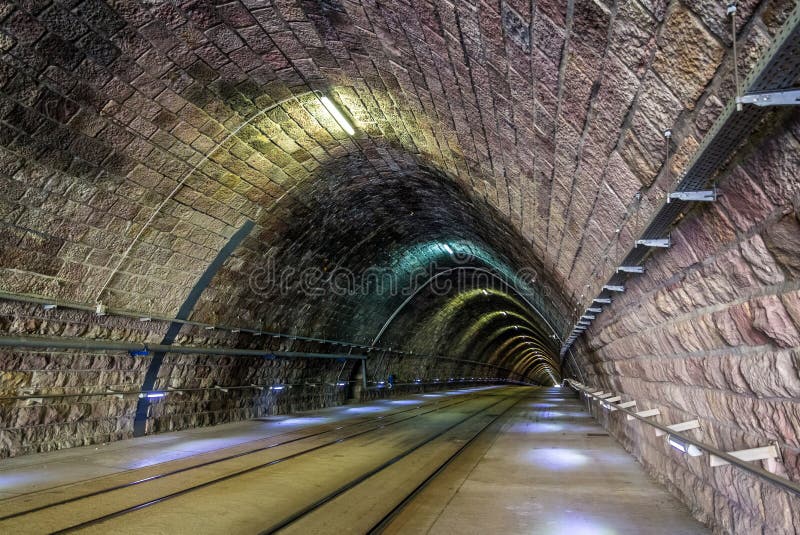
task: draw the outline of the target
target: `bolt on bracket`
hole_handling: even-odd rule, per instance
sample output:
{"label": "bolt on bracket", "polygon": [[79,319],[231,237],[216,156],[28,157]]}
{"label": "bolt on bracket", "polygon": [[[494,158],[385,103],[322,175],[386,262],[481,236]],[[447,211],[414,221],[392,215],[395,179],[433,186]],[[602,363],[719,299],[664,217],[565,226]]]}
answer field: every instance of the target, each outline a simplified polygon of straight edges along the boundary
{"label": "bolt on bracket", "polygon": [[645,268],[642,266],[621,266],[617,268],[616,272],[636,273],[640,274],[645,272]]}
{"label": "bolt on bracket", "polygon": [[669,194],[667,198],[667,204],[674,200],[680,200],[686,202],[711,202],[716,201],[718,196],[716,188],[710,190],[690,191],[676,191]]}
{"label": "bolt on bracket", "polygon": [[800,89],[792,89],[790,90],[747,94],[736,98],[737,105],[746,104],[752,104],[760,107],[777,106],[785,106],[800,105]]}
{"label": "bolt on bracket", "polygon": [[672,245],[669,237],[664,239],[640,239],[635,242],[637,247],[640,245],[650,247],[664,248],[668,248]]}
{"label": "bolt on bracket", "polygon": [[624,292],[625,290],[624,286],[620,285],[604,285],[603,288],[604,290],[618,292]]}

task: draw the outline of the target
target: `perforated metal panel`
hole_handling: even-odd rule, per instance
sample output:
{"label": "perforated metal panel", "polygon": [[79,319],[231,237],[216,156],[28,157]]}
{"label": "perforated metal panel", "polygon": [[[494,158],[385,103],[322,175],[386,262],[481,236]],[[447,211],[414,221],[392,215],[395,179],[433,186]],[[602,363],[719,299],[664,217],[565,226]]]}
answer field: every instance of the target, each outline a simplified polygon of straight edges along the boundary
{"label": "perforated metal panel", "polygon": [[[676,187],[674,191],[695,191],[708,188],[717,173],[731,157],[736,149],[749,137],[769,109],[748,105],[741,111],[736,111],[736,104],[732,101],[725,108],[703,140]],[[800,4],[794,10],[781,31],[776,37],[771,46],[754,67],[744,81],[742,94],[781,90],[793,87],[800,77]],[[681,216],[689,208],[690,202],[676,200],[669,203],[664,203],[651,219],[641,237],[647,239],[665,238]],[[640,265],[652,249],[640,246],[632,248],[623,261],[623,265]],[[615,273],[609,280],[608,285],[624,285],[628,276],[622,273]],[[610,292],[604,291],[597,297],[611,297]],[[561,349],[561,356],[565,354],[569,346],[565,344]]]}

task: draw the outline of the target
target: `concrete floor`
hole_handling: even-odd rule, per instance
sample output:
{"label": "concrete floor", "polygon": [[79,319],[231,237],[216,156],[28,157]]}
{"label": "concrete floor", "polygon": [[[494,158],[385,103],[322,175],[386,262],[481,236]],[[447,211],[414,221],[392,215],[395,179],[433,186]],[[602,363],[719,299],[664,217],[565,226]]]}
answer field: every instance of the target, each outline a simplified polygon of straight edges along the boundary
{"label": "concrete floor", "polygon": [[[331,409],[268,421],[253,421],[135,439],[98,447],[82,448],[7,460],[0,463],[0,491],[13,498],[0,503],[0,511],[5,514],[138,479],[254,447],[267,436],[267,443],[325,428],[333,429],[369,418],[385,415],[385,422],[415,414],[422,402],[440,401],[449,406],[269,467],[244,474],[88,528],[87,533],[256,533],[330,493],[334,489],[460,421],[465,422],[287,528],[292,533],[361,533],[380,519],[483,426],[495,422],[397,517],[387,530],[396,533],[539,533],[548,534],[707,533],[681,505],[645,475],[638,464],[594,423],[577,399],[556,389],[538,390],[508,388],[486,390],[473,397],[459,391]],[[0,522],[0,532],[29,533],[48,532],[260,463],[302,451],[336,437],[325,435],[197,470],[46,511],[35,518],[25,516]]]}
{"label": "concrete floor", "polygon": [[338,424],[366,416],[386,414],[410,406],[415,402],[426,403],[439,399],[461,395],[475,390],[454,390],[418,395],[396,400],[379,400],[366,404],[342,406],[285,416],[266,417],[261,419],[153,435],[98,445],[75,448],[0,460],[0,499],[8,498],[131,470],[139,469],[246,444],[252,441],[307,429],[313,426]]}
{"label": "concrete floor", "polygon": [[518,533],[550,535],[681,534],[711,533],[708,529],[690,516],[688,509],[648,476],[637,462],[593,420],[583,405],[569,390],[540,389],[528,402],[519,405],[500,433],[486,437],[458,459],[395,519],[387,533],[432,533],[437,534]]}

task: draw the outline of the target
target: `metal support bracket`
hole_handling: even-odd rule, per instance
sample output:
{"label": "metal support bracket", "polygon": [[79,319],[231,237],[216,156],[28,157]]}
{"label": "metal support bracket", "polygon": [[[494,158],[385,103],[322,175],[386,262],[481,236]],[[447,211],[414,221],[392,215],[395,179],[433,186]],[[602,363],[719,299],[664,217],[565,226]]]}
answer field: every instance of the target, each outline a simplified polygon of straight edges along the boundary
{"label": "metal support bracket", "polygon": [[611,298],[595,298],[594,300],[593,298],[593,303],[604,304],[611,304],[612,301]]}
{"label": "metal support bracket", "polygon": [[780,91],[748,94],[736,98],[736,104],[752,104],[760,107],[775,106],[785,106],[800,105],[800,88]]}
{"label": "metal support bracket", "polygon": [[[636,416],[643,417],[643,418],[648,417],[652,417],[660,415],[660,410],[656,408],[657,409],[652,409],[636,412]],[[633,420],[636,418],[632,415],[626,415],[627,420]]]}
{"label": "metal support bracket", "polygon": [[603,288],[604,290],[618,292],[624,292],[625,290],[624,286],[618,285],[604,285]]}
{"label": "metal support bracket", "polygon": [[614,403],[618,402],[621,400],[621,396],[617,395],[606,399],[604,401],[604,407],[610,411],[611,412],[613,412],[617,410],[615,407]]}
{"label": "metal support bracket", "polygon": [[678,200],[686,202],[712,202],[717,200],[718,196],[716,188],[710,190],[688,191],[676,191],[669,194],[667,198],[667,204],[674,200]]}
{"label": "metal support bracket", "polygon": [[[744,461],[757,461],[761,460],[774,459],[779,457],[779,452],[775,445],[772,445],[749,449],[726,452],[731,456],[736,457]],[[723,459],[713,455],[710,455],[710,466],[716,467],[730,464],[729,462]]]}
{"label": "metal support bracket", "polygon": [[641,246],[664,248],[668,248],[672,245],[669,237],[664,239],[641,239],[636,241],[636,246],[643,245]]}
{"label": "metal support bracket", "polygon": [[642,266],[621,266],[616,269],[617,272],[634,273],[641,274],[645,272],[645,268]]}
{"label": "metal support bracket", "polygon": [[[677,432],[686,431],[699,428],[700,424],[699,420],[694,419],[676,424],[666,426],[671,430]],[[656,428],[655,431],[656,436],[662,436],[666,433],[660,429]]]}

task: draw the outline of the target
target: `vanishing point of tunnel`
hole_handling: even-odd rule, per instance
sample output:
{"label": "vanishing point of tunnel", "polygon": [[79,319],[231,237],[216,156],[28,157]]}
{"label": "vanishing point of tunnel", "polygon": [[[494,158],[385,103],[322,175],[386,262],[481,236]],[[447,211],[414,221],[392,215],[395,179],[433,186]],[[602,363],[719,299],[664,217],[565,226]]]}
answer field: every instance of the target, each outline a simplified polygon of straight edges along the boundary
{"label": "vanishing point of tunnel", "polygon": [[800,534],[800,0],[0,0],[0,533],[283,533]]}

